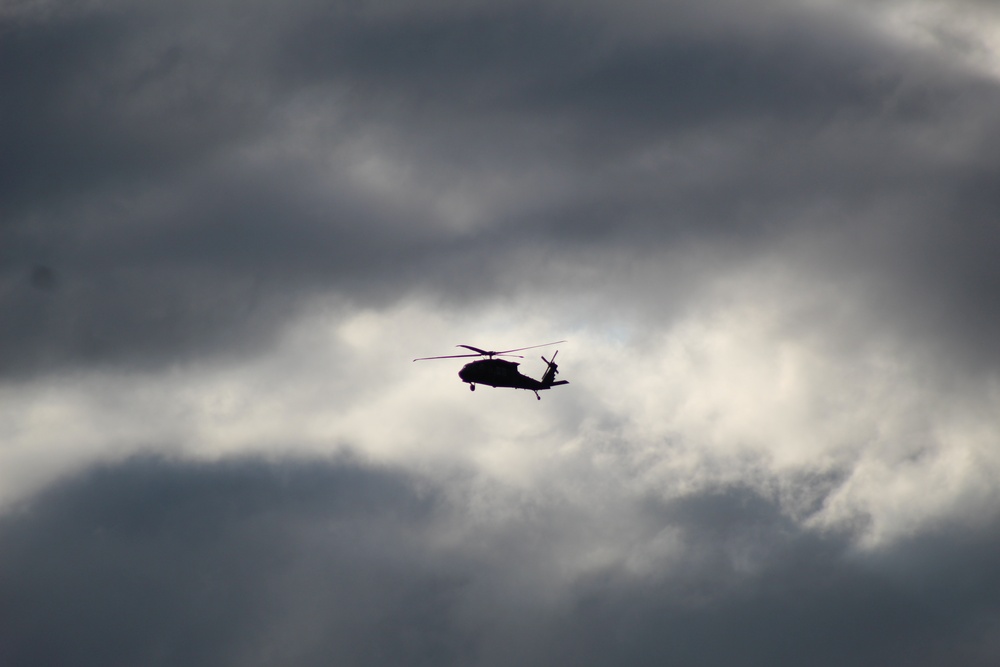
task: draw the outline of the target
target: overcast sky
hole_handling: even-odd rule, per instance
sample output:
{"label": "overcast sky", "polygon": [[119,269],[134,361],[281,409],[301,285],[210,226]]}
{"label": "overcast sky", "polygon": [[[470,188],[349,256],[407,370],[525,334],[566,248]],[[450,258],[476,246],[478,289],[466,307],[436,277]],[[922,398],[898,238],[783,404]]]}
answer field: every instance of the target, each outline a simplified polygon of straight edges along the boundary
{"label": "overcast sky", "polygon": [[[980,0],[540,1],[120,1],[0,0],[0,662],[6,665],[839,665],[994,666],[1000,657],[1000,188],[1000,9]],[[558,340],[561,386],[543,394],[463,385],[460,359],[412,363],[412,358],[455,353],[457,343],[502,350]],[[520,369],[540,378],[545,350],[529,350]]]}

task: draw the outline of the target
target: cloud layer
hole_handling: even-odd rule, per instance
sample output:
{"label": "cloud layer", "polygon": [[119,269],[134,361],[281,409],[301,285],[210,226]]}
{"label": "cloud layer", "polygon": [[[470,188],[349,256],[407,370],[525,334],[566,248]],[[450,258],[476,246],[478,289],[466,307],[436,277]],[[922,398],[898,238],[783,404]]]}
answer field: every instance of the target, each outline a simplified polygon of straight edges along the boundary
{"label": "cloud layer", "polygon": [[[608,11],[502,3],[483,7],[361,10],[296,3],[279,14],[217,6],[141,11],[107,5],[88,12],[23,12],[6,19],[4,167],[5,309],[17,314],[5,338],[4,369],[119,359],[143,364],[255,340],[307,292],[396,301],[423,291],[464,302],[510,292],[522,298],[600,289],[628,265],[648,272],[649,284],[631,295],[644,313],[655,307],[668,277],[661,265],[700,250],[711,277],[760,258],[821,281],[846,282],[852,298],[880,311],[879,321],[942,338],[945,346],[989,355],[996,323],[980,303],[994,289],[991,173],[996,137],[994,81],[942,51],[918,50],[848,11],[776,4],[759,16],[634,5]],[[41,300],[24,277],[38,263],[57,272],[60,288]]]}
{"label": "cloud layer", "polygon": [[[94,3],[23,1],[0,9],[0,597],[0,661],[23,665],[84,655],[96,662],[285,663],[564,664],[675,662],[683,664],[992,664],[996,659],[992,561],[998,503],[1000,377],[996,208],[1000,18],[988,3],[869,2],[649,3],[290,2]],[[498,350],[560,339],[561,386],[537,402],[525,391],[467,391],[455,375],[461,362],[410,362],[469,344]],[[536,378],[544,367],[533,349],[520,368]]]}
{"label": "cloud layer", "polygon": [[[773,502],[746,488],[717,489],[672,503],[640,498],[619,517],[615,543],[605,542],[610,525],[559,500],[504,503],[508,514],[488,516],[489,499],[463,496],[469,486],[432,486],[397,470],[315,461],[275,464],[243,459],[207,466],[143,459],[96,470],[53,488],[25,509],[2,519],[3,658],[9,665],[74,660],[93,665],[123,662],[213,664],[503,664],[729,664],[752,657],[753,662],[878,665],[887,663],[987,665],[996,660],[995,520],[982,525],[978,536],[950,529],[935,531],[874,555],[854,553],[849,534],[819,536],[790,523]],[[588,564],[579,557],[590,550],[610,548],[630,553],[626,560]]]}

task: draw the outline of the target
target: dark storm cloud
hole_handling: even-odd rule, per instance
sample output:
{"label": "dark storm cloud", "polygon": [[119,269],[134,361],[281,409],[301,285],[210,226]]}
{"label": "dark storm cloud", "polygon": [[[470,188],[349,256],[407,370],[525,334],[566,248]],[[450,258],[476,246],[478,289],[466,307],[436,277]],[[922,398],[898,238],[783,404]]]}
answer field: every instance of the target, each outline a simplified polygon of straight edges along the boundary
{"label": "dark storm cloud", "polygon": [[[639,574],[619,565],[565,579],[549,597],[516,601],[504,592],[526,573],[551,567],[570,554],[522,548],[543,525],[567,535],[557,500],[537,505],[505,534],[496,533],[455,506],[442,486],[393,471],[319,462],[271,464],[245,460],[219,464],[182,464],[145,458],[94,470],[53,487],[0,520],[0,656],[6,664],[211,664],[234,662],[242,664],[502,664],[516,655],[521,664],[803,664],[993,665],[1000,649],[992,639],[1000,606],[995,558],[1000,546],[995,525],[931,530],[874,555],[851,551],[849,535],[816,535],[786,518],[772,501],[744,488],[721,489],[635,508],[643,526],[638,542],[672,529],[680,547],[675,557]],[[593,526],[568,527],[580,539]],[[443,527],[458,540],[440,539]]]}
{"label": "dark storm cloud", "polygon": [[0,543],[3,556],[0,658],[7,666],[74,661],[80,664],[220,664],[329,664],[367,664],[404,661],[415,664],[456,664],[461,646],[448,646],[449,600],[462,585],[446,563],[427,560],[422,532],[437,501],[418,492],[407,478],[349,465],[303,464],[272,465],[247,461],[204,467],[141,459],[119,467],[98,470],[51,490],[22,513],[7,516]]}
{"label": "dark storm cloud", "polygon": [[752,493],[737,488],[682,500],[663,510],[662,520],[681,527],[691,555],[678,575],[660,580],[633,580],[610,573],[580,582],[574,591],[575,602],[549,663],[598,664],[647,664],[653,661],[706,665],[757,664],[792,665],[805,661],[819,665],[947,664],[955,660],[972,665],[985,665],[996,659],[995,633],[998,598],[989,592],[997,578],[983,560],[1000,548],[994,539],[967,529],[948,529],[904,541],[884,553],[864,555],[851,552],[846,535],[820,535],[803,531],[781,516],[772,503]]}
{"label": "dark storm cloud", "polygon": [[[429,113],[523,114],[605,131],[609,143],[648,141],[650,130],[673,133],[695,126],[713,126],[725,120],[743,120],[757,116],[788,122],[821,121],[844,109],[868,107],[885,92],[865,79],[865,68],[899,69],[902,55],[864,35],[852,35],[818,23],[790,23],[785,31],[769,40],[737,31],[708,35],[669,30],[658,40],[632,39],[615,25],[615,15],[597,17],[528,6],[502,7],[472,14],[408,16],[404,20],[357,23],[338,17],[322,21],[311,20],[291,36],[283,71],[317,80],[347,80],[372,97],[405,98],[406,112]],[[603,146],[596,136],[581,149]]]}
{"label": "dark storm cloud", "polygon": [[[822,268],[831,282],[863,274],[882,319],[904,331],[930,331],[947,346],[991,355],[988,342],[1000,329],[988,299],[997,274],[988,260],[996,239],[984,234],[995,202],[988,189],[995,167],[997,85],[937,56],[895,44],[850,14],[758,6],[752,18],[684,6],[569,9],[561,5],[490,4],[479,7],[374,8],[294,2],[277,14],[216,4],[165,11],[124,9],[5,18],[0,73],[5,92],[0,145],[2,228],[0,300],[13,325],[5,330],[0,368],[7,373],[70,363],[155,363],[228,349],[244,350],[266,340],[313,294],[334,294],[361,302],[384,303],[422,292],[459,300],[551,282],[560,265],[604,265],[618,252],[640,257],[699,245],[719,248],[715,272],[773,253],[796,267]],[[321,176],[315,172],[326,154],[368,137],[419,176],[421,192],[390,202],[351,183],[352,157],[336,156]],[[433,203],[450,189],[466,190],[484,218],[465,233],[441,225]],[[321,120],[305,137],[315,155],[269,154],[250,165],[252,150],[291,141],[289,133],[313,117]],[[499,206],[479,206],[475,187],[519,179]],[[59,274],[59,289],[41,296],[26,277],[40,263]],[[655,299],[656,285],[633,295],[640,309]],[[594,274],[579,289],[600,289],[607,276]]]}
{"label": "dark storm cloud", "polygon": [[126,24],[111,17],[83,17],[77,20],[64,22],[4,21],[0,49],[0,78],[3,82],[5,94],[0,101],[0,111],[4,119],[4,129],[0,138],[0,197],[5,225],[10,223],[9,215],[21,206],[33,204],[69,187],[83,187],[94,172],[81,166],[92,164],[98,153],[94,144],[81,154],[76,148],[92,140],[84,121],[65,123],[67,116],[71,119],[81,112],[69,105],[68,93],[81,73],[111,55],[128,30]]}
{"label": "dark storm cloud", "polygon": [[[135,187],[193,165],[250,130],[254,109],[238,68],[220,58],[211,58],[204,44],[185,45],[182,31],[164,38],[180,26],[158,24],[156,14],[108,9],[89,12],[1,18],[0,76],[5,92],[0,107],[5,122],[0,138],[0,208],[6,226],[25,210],[34,214],[55,204],[96,196],[117,199]],[[237,85],[223,85],[226,75],[235,77]]]}

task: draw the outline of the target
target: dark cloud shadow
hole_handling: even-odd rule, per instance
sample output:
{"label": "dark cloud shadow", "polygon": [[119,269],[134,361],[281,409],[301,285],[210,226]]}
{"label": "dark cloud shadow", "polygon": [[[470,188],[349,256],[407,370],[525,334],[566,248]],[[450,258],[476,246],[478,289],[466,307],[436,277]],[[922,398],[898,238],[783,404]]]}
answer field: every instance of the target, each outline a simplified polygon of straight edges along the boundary
{"label": "dark cloud shadow", "polygon": [[461,646],[447,646],[448,636],[436,629],[449,626],[450,600],[461,587],[460,576],[427,558],[422,532],[437,501],[419,493],[405,477],[352,465],[280,464],[246,461],[204,466],[143,459],[94,471],[48,492],[5,519],[0,543],[3,556],[0,658],[8,665],[76,663],[81,665],[142,664],[329,664],[332,655],[342,664],[460,664]]}
{"label": "dark cloud shadow", "polygon": [[[997,661],[998,575],[993,564],[1000,548],[995,521],[975,529],[947,527],[925,532],[875,554],[855,551],[849,534],[816,535],[786,518],[772,501],[738,486],[635,508],[643,523],[676,531],[683,548],[661,566],[640,573],[618,565],[567,579],[554,597],[518,600],[509,584],[557,557],[528,516],[496,533],[446,500],[445,488],[398,472],[346,462],[267,463],[256,459],[204,464],[138,459],[93,470],[50,488],[0,520],[0,657],[6,665],[73,664],[330,664],[498,664],[517,654],[524,664],[831,665],[989,665]],[[443,528],[464,538],[445,547],[439,538]],[[531,540],[535,548],[502,550],[522,538]],[[542,504],[534,514],[559,510]]]}
{"label": "dark cloud shadow", "polygon": [[[990,343],[1000,326],[989,301],[997,270],[988,260],[996,239],[987,233],[995,155],[997,85],[936,55],[915,52],[837,12],[787,12],[776,2],[754,10],[774,23],[766,31],[748,15],[716,16],[682,2],[663,9],[638,30],[639,6],[569,12],[563,4],[492,3],[481,6],[376,11],[295,2],[277,16],[212,3],[202,12],[114,9],[7,17],[0,29],[0,117],[0,306],[13,323],[0,334],[0,374],[23,374],[81,364],[157,365],[234,350],[257,350],[316,293],[378,306],[423,294],[455,304],[557,290],[565,269],[585,261],[594,268],[589,282],[573,288],[600,292],[629,253],[645,263],[707,247],[717,263],[688,278],[696,283],[763,256],[798,268],[823,266],[831,282],[863,276],[873,315],[906,337],[930,329],[947,354],[974,346],[973,358],[998,362]],[[337,148],[359,137],[411,179],[397,201],[361,191],[351,179],[355,158],[336,155]],[[16,284],[26,268],[42,260],[59,269],[61,290],[43,306]],[[461,194],[483,219],[463,232],[442,224],[435,203],[447,191]],[[656,284],[632,294],[637,311],[657,311]],[[508,183],[503,202],[479,202],[476,192],[494,183]],[[299,147],[248,161],[261,144]],[[301,124],[313,127],[303,148],[288,133]],[[957,161],[941,147],[966,146]]]}

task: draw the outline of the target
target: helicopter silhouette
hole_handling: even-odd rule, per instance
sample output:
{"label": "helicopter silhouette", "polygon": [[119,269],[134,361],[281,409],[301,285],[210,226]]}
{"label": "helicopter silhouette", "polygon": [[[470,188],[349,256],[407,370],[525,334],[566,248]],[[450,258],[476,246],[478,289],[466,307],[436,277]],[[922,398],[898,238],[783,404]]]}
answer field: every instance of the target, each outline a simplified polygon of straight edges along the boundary
{"label": "helicopter silhouette", "polygon": [[461,344],[456,346],[471,350],[475,353],[417,358],[412,361],[475,357],[483,356],[487,358],[467,363],[458,373],[459,377],[470,386],[470,390],[474,391],[477,383],[491,386],[529,390],[534,392],[537,399],[542,399],[538,392],[556,386],[568,384],[566,380],[554,380],[559,371],[555,360],[558,350],[552,356],[551,360],[540,357],[548,365],[540,381],[522,374],[518,370],[519,362],[507,361],[496,357],[509,357],[524,358],[523,356],[510,353],[567,342],[563,340],[544,344],[499,351],[488,351],[473,346]]}

